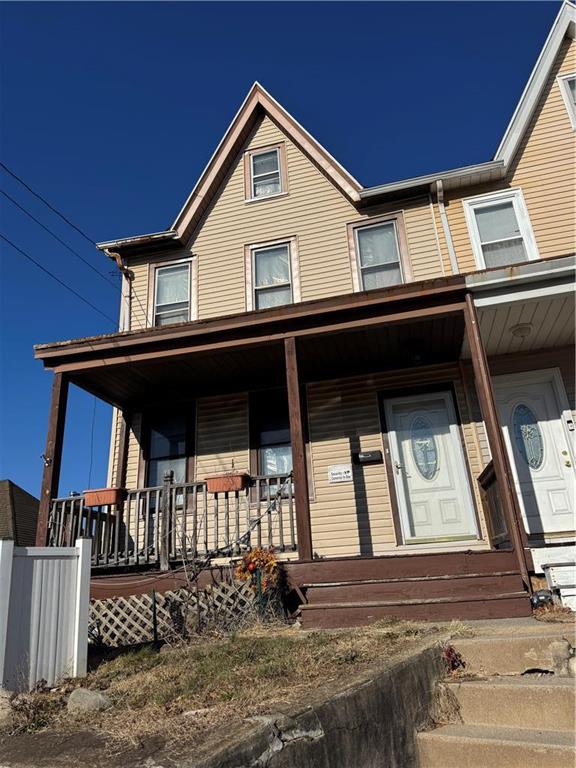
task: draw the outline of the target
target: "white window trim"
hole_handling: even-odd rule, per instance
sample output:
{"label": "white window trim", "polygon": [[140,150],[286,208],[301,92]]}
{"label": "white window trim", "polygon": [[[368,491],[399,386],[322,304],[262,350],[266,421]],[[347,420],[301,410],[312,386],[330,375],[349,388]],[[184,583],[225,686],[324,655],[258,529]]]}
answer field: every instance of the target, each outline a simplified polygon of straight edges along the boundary
{"label": "white window trim", "polygon": [[498,203],[508,201],[512,202],[520,230],[520,234],[523,240],[528,260],[535,260],[539,258],[536,242],[523,193],[520,187],[482,195],[462,200],[465,217],[476,263],[477,269],[482,270],[489,268],[485,263],[480,236],[475,215],[475,210],[482,207],[486,207]]}
{"label": "white window trim", "polygon": [[576,130],[576,107],[572,101],[571,93],[569,88],[568,81],[572,79],[576,79],[576,71],[562,75],[558,75],[557,79],[560,89],[571,124],[573,130]]}
{"label": "white window trim", "polygon": [[187,257],[164,262],[152,263],[153,274],[151,298],[149,316],[149,327],[156,327],[155,321],[156,315],[157,277],[160,270],[171,267],[187,264],[189,265],[188,280],[188,318],[187,322],[198,320],[197,313],[197,259],[193,257]]}
{"label": "white window trim", "polygon": [[293,236],[288,238],[247,245],[245,249],[246,300],[246,305],[247,311],[252,311],[256,309],[256,304],[255,299],[256,289],[254,283],[255,268],[254,265],[254,256],[255,252],[262,249],[275,247],[287,244],[289,255],[290,285],[292,296],[292,301],[288,304],[280,306],[288,306],[301,301],[297,238]]}

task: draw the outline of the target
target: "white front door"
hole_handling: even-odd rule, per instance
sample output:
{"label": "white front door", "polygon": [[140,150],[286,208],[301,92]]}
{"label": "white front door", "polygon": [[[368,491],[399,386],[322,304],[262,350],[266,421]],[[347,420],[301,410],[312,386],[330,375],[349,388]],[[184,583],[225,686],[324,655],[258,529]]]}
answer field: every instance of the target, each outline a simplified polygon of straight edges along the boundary
{"label": "white front door", "polygon": [[424,543],[442,540],[458,540],[477,537],[477,529],[463,451],[451,392],[386,399],[384,406],[394,478],[405,543]]}
{"label": "white front door", "polygon": [[573,426],[564,388],[557,368],[546,370],[494,377],[494,388],[502,427],[527,532],[533,534],[573,532],[575,527],[574,516],[574,463],[573,442],[569,428]]}

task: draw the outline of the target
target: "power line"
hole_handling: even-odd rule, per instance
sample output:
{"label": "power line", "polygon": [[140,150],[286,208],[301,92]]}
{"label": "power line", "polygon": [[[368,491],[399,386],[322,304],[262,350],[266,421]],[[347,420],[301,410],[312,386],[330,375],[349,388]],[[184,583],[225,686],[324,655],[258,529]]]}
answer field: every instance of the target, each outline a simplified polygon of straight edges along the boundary
{"label": "power line", "polygon": [[90,237],[77,226],[73,223],[63,214],[43,197],[42,195],[37,192],[15,173],[7,167],[4,163],[0,161],[0,166],[11,176],[21,184],[32,194],[38,199],[40,200],[51,210],[76,231],[85,239],[93,245],[97,244],[94,239]]}
{"label": "power line", "polygon": [[[96,241],[90,237],[71,221],[46,199],[36,191],[20,177],[0,161],[0,166],[11,176],[21,184],[32,194],[41,201],[52,211],[90,243],[97,247]],[[66,247],[77,256],[101,277],[113,285],[122,295],[127,307],[130,307],[128,297],[124,296],[122,290],[116,285],[110,281],[92,265],[40,222],[2,190],[0,190],[3,194]],[[136,299],[145,319],[147,316],[147,312],[142,303],[139,297],[130,282],[130,294]],[[145,326],[139,317],[138,323],[142,329]],[[130,317],[130,323],[136,318]],[[116,322],[113,323],[117,326]]]}
{"label": "power line", "polygon": [[116,327],[116,321],[103,312],[97,307],[75,290],[69,286],[26,252],[13,243],[10,239],[5,236],[4,234],[0,233],[0,237],[14,249],[67,290],[94,310],[111,322],[114,328]]}
{"label": "power line", "polygon": [[86,259],[51,230],[35,217],[25,208],[7,193],[4,190],[0,189],[0,193],[3,195],[14,205],[49,234],[100,277],[121,293],[121,290],[118,285],[104,275],[98,270]]}

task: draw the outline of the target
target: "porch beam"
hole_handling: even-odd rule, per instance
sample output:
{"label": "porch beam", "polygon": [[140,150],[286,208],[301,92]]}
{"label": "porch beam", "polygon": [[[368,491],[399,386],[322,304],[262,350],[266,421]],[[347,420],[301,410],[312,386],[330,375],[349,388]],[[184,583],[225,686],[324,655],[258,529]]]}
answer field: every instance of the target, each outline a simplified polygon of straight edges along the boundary
{"label": "porch beam", "polygon": [[297,537],[299,560],[312,560],[312,544],[309,499],[308,479],[302,399],[298,369],[298,365],[296,341],[294,337],[290,337],[285,340],[285,359],[289,414],[290,434],[292,453],[295,509],[297,530]]}
{"label": "porch beam", "polygon": [[53,379],[46,446],[44,456],[44,465],[36,535],[36,546],[46,546],[51,500],[57,496],[59,484],[66,413],[69,384],[66,374],[55,373]]}
{"label": "porch beam", "polygon": [[210,343],[199,343],[193,346],[171,346],[166,349],[147,350],[143,352],[131,350],[118,354],[119,344],[110,351],[114,356],[85,359],[75,362],[62,362],[54,364],[53,371],[72,374],[81,374],[89,369],[129,364],[154,360],[184,357],[199,352],[211,352],[230,349],[240,349],[248,347],[263,346],[275,341],[280,342],[290,338],[301,338],[326,334],[334,334],[342,331],[363,329],[369,327],[384,326],[390,324],[408,324],[415,321],[459,315],[465,308],[465,303],[461,301],[448,304],[407,309],[403,311],[389,313],[383,312],[374,316],[303,328],[275,333],[269,332],[261,336],[249,336]]}
{"label": "porch beam", "polygon": [[520,573],[529,592],[531,588],[526,556],[519,503],[514,485],[510,464],[499,420],[489,367],[479,327],[477,312],[472,295],[466,294],[465,324],[466,334],[470,349],[476,387],[494,465],[495,472],[507,524],[518,561]]}

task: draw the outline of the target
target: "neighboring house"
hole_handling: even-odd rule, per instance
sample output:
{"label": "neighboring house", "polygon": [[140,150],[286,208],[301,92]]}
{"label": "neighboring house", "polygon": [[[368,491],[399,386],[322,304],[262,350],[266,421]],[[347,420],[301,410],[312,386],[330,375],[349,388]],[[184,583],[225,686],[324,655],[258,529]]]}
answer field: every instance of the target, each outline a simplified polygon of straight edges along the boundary
{"label": "neighboring house", "polygon": [[38,516],[39,500],[11,481],[7,480],[0,480],[0,538],[13,539],[15,546],[35,546],[36,532]]}
{"label": "neighboring house", "polygon": [[[99,244],[124,275],[120,334],[36,346],[36,357],[55,373],[47,455],[53,458],[44,475],[39,541],[59,542],[68,525],[93,533],[97,594],[114,593],[114,570],[181,566],[184,557],[238,553],[237,539],[252,525],[251,543],[273,544],[283,555],[290,581],[308,601],[303,607],[304,624],[328,626],[391,614],[435,618],[527,615],[536,548],[574,545],[574,304],[576,56],[573,6],[564,2],[494,159],[484,163],[370,188],[363,187],[258,84],[254,84],[170,230]],[[55,501],[68,381],[116,406],[108,485],[129,490],[117,507],[87,506],[84,498]],[[204,480],[227,471],[242,490],[223,493],[223,479]],[[281,509],[256,522],[280,487]],[[171,494],[162,486],[165,470],[175,473]]]}

